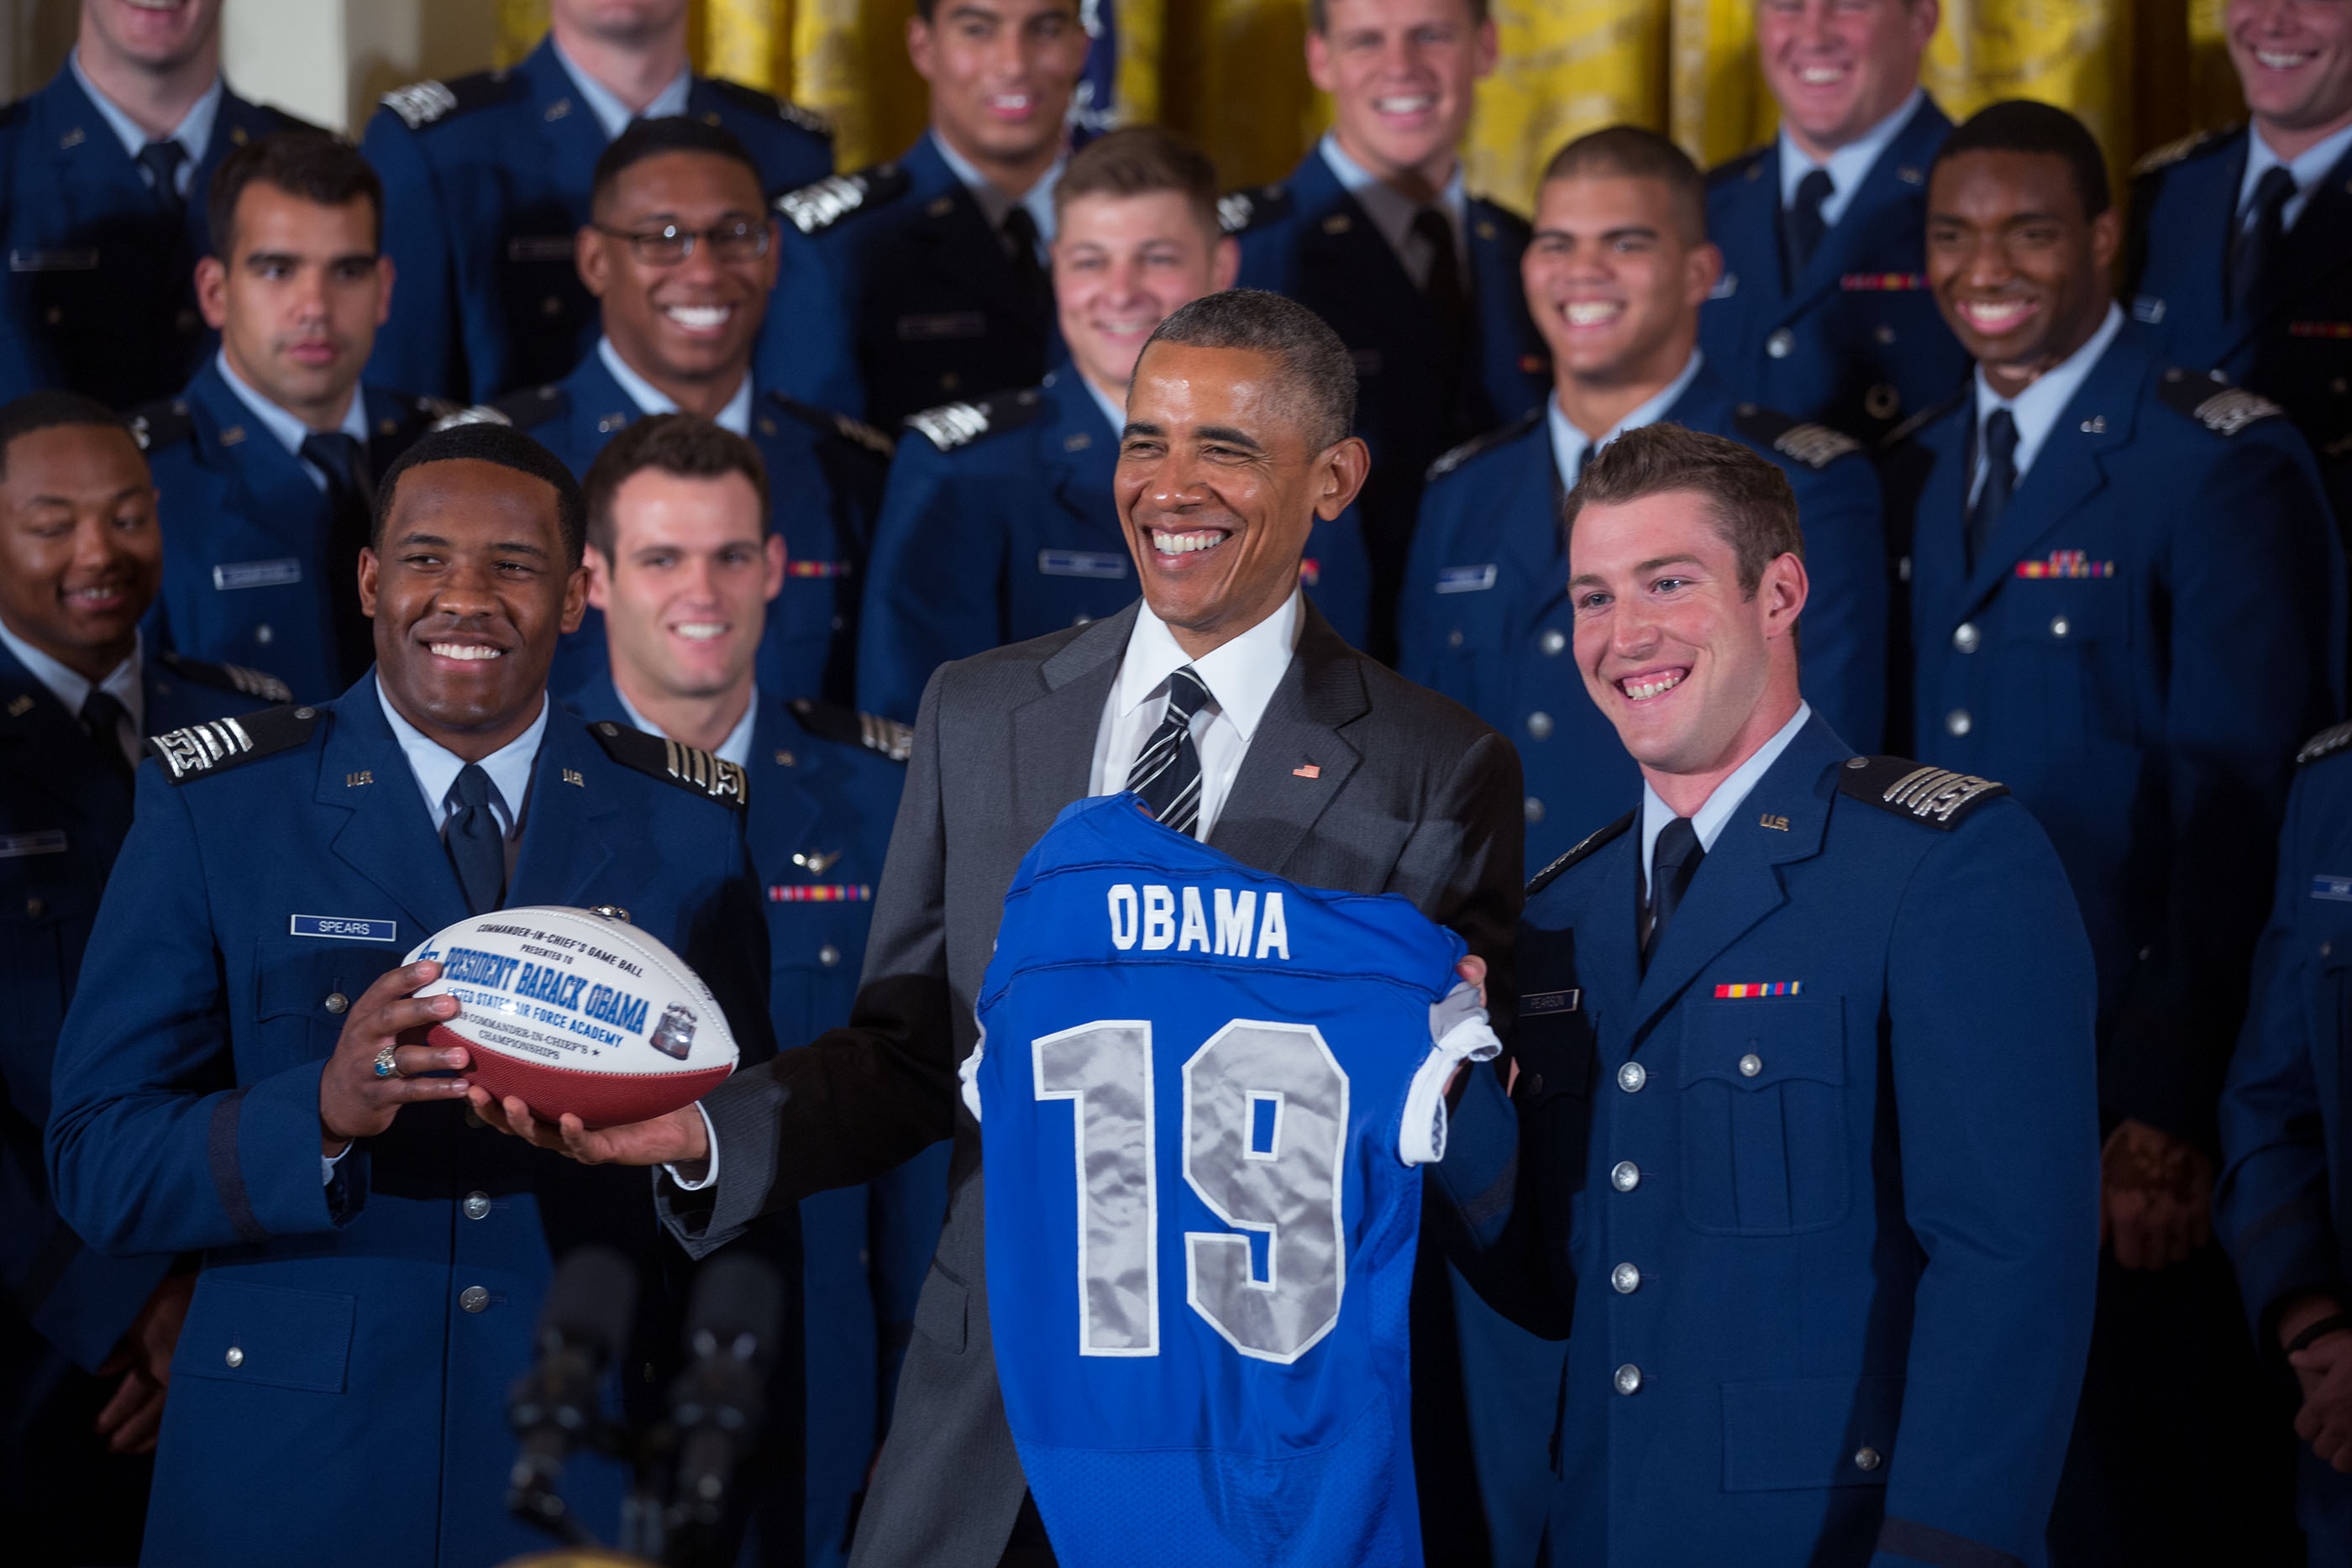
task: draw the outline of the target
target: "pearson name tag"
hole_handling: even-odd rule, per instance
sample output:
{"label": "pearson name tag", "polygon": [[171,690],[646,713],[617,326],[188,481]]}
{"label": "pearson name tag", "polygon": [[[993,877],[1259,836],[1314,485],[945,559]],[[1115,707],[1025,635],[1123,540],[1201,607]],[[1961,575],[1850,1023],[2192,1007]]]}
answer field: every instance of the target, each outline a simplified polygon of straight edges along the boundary
{"label": "pearson name tag", "polygon": [[396,921],[351,917],[292,915],[290,918],[289,936],[335,940],[393,943],[396,941]]}
{"label": "pearson name tag", "polygon": [[1544,1014],[1575,1012],[1580,1002],[1580,988],[1570,988],[1524,995],[1519,998],[1519,1010],[1522,1017]]}
{"label": "pearson name tag", "polygon": [[295,558],[215,565],[211,570],[215,591],[230,591],[296,584],[302,580],[301,562]]}
{"label": "pearson name tag", "polygon": [[1105,580],[1120,580],[1128,576],[1129,559],[1126,555],[1057,549],[1041,549],[1037,556],[1037,569],[1041,575]]}
{"label": "pearson name tag", "polygon": [[1439,595],[1487,591],[1495,587],[1497,580],[1497,566],[1493,563],[1444,567],[1439,570],[1434,590]]}
{"label": "pearson name tag", "polygon": [[18,858],[64,852],[68,847],[67,836],[62,830],[47,830],[14,834],[0,834],[0,859]]}

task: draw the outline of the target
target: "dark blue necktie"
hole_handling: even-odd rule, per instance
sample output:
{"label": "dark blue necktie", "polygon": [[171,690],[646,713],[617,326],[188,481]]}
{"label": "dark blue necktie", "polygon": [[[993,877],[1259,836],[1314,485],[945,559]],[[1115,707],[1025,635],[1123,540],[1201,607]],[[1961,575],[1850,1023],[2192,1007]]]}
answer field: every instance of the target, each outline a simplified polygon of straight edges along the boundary
{"label": "dark blue necktie", "polygon": [[2285,167],[2273,165],[2262,175],[2240,219],[2229,256],[2229,291],[2231,318],[2243,321],[2261,308],[2260,295],[2264,275],[2284,236],[2284,208],[2297,191],[2294,180]]}
{"label": "dark blue necktie", "polygon": [[1811,259],[1826,233],[1827,225],[1822,208],[1833,191],[1833,183],[1828,171],[1817,168],[1808,172],[1799,183],[1786,218],[1790,254],[1790,275],[1791,284]]}
{"label": "dark blue necktie", "polygon": [[123,748],[120,728],[130,717],[127,708],[120,700],[94,685],[87,696],[78,717],[99,748],[110,772],[127,783],[133,779],[133,768]]}
{"label": "dark blue necktie", "polygon": [[2018,433],[2012,413],[2006,408],[1997,408],[1984,419],[1981,447],[1985,461],[1984,477],[1966,515],[1966,541],[1970,571],[1985,553],[2015,484]]}
{"label": "dark blue necktie", "polygon": [[1191,727],[1193,717],[1209,700],[1209,692],[1192,667],[1188,664],[1171,674],[1165,715],[1130,768],[1125,788],[1140,795],[1160,822],[1182,833],[1193,834],[1199,821],[1201,800],[1201,766]]}
{"label": "dark blue necktie", "polygon": [[1690,818],[1675,817],[1662,829],[1654,847],[1647,927],[1643,938],[1642,954],[1643,967],[1670,923],[1705,854]]}
{"label": "dark blue necktie", "polygon": [[357,680],[374,661],[373,622],[362,611],[355,585],[360,551],[366,546],[372,524],[373,504],[364,449],[357,439],[341,432],[313,432],[303,437],[299,455],[322,472],[327,480],[328,529],[324,541],[325,584],[342,680],[347,684]]}
{"label": "dark blue necktie", "polygon": [[178,188],[177,172],[186,158],[186,152],[176,140],[164,139],[148,141],[136,156],[136,162],[150,177],[158,206],[168,214],[176,218],[185,214],[185,202]]}
{"label": "dark blue necktie", "polygon": [[499,908],[505,877],[505,841],[492,804],[497,793],[483,768],[470,762],[462,768],[447,799],[455,808],[446,829],[446,851],[463,890],[469,914],[479,915]]}

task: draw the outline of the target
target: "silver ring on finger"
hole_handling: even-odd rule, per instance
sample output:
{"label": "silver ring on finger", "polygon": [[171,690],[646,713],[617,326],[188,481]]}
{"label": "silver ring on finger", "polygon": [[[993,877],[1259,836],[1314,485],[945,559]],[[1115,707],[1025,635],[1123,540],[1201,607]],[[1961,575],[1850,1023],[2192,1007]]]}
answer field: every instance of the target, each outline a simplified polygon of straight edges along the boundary
{"label": "silver ring on finger", "polygon": [[403,1076],[397,1066],[394,1045],[385,1044],[374,1056],[373,1065],[373,1075],[379,1079],[386,1079]]}

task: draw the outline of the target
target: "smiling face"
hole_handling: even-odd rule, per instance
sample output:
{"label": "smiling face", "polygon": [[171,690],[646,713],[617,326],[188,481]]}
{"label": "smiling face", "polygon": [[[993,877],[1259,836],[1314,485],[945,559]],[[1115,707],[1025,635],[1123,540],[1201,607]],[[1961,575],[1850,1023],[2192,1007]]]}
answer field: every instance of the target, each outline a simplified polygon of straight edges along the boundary
{"label": "smiling face", "polygon": [[257,180],[239,195],[232,234],[217,237],[229,260],[207,256],[196,266],[197,299],[206,322],[221,333],[230,366],[247,383],[320,429],[339,424],[372,348],[374,332],[388,316],[394,264],[376,254],[373,204],[363,197],[338,206],[322,205]]}
{"label": "smiling face", "polygon": [[2227,46],[2252,113],[2273,151],[2290,158],[2352,120],[2352,4],[2345,0],[2231,0],[2226,14]]}
{"label": "smiling face", "polygon": [[583,612],[584,572],[567,562],[554,487],[537,477],[494,463],[470,458],[422,463],[399,474],[379,549],[362,550],[358,576],[362,610],[373,619],[378,682],[394,708],[430,737],[468,760],[479,760],[521,734],[539,712],[558,635],[576,628]]}
{"label": "smiling face", "polygon": [[20,435],[7,447],[0,486],[0,618],[14,633],[92,681],[101,679],[131,653],[137,625],[161,586],[162,544],[152,478],[134,440],[120,427],[94,425],[58,425]]}
{"label": "smiling face", "polygon": [[765,531],[758,494],[748,477],[738,472],[703,478],[646,466],[627,476],[612,495],[612,554],[589,547],[588,603],[604,612],[614,675],[625,695],[645,707],[640,693],[672,698],[711,698],[749,685],[769,602],[782,591],[785,564],[783,541]]}
{"label": "smiling face", "polygon": [[1818,160],[1859,139],[1899,107],[1917,84],[1921,60],[1940,16],[1937,0],[1759,0],[1756,31],[1763,73],[1788,130],[1802,149]]}
{"label": "smiling face", "polygon": [[162,72],[184,64],[215,43],[222,0],[82,0],[81,36],[84,45],[95,45],[114,57],[152,72]]}
{"label": "smiling face", "polygon": [[1378,178],[1433,193],[1448,181],[1474,106],[1475,82],[1494,70],[1498,49],[1494,24],[1475,22],[1468,0],[1329,0],[1326,32],[1309,32],[1306,43],[1309,77],[1334,101],[1335,131],[1343,150]]}
{"label": "smiling face", "polygon": [[1369,464],[1364,444],[1352,436],[1320,450],[1312,444],[1274,359],[1255,351],[1162,342],[1148,349],[1137,365],[1115,484],[1118,509],[1147,602],[1195,658],[1274,613],[1296,588],[1305,544],[1316,519],[1333,520],[1355,499]]}
{"label": "smiling face", "polygon": [[[930,22],[912,16],[907,26],[911,63],[929,86],[931,124],[951,147],[984,170],[1027,170],[1052,156],[1063,141],[1064,125],[1089,45],[1074,0],[938,0]],[[1005,187],[1017,194],[1035,177],[1032,172]]]}
{"label": "smiling face", "polygon": [[[690,407],[713,398],[723,403],[747,372],[779,259],[772,237],[763,256],[725,261],[717,256],[707,231],[732,222],[772,226],[755,172],[729,157],[699,152],[670,152],[644,158],[620,172],[599,205],[594,225],[579,231],[575,254],[582,279],[601,302],[603,328],[625,362],[681,403]],[[628,234],[651,234],[671,225],[698,233],[690,256],[666,266],[639,259]]]}
{"label": "smiling face", "polygon": [[1570,379],[1601,384],[1665,382],[1680,372],[1696,343],[1699,309],[1721,272],[1721,254],[1678,220],[1671,190],[1663,180],[1581,172],[1547,182],[1539,192],[1533,238],[1521,261],[1528,304],[1564,385]]}
{"label": "smiling face", "polygon": [[[1706,779],[1730,770],[1770,737],[1797,707],[1795,629],[1808,589],[1804,568],[1795,556],[1783,553],[1768,562],[1752,596],[1740,589],[1735,551],[1711,514],[1708,501],[1692,491],[1667,491],[1615,505],[1588,504],[1576,516],[1569,538],[1570,594],[1575,615],[1574,652],[1589,694],[1654,783],[1679,777]],[[1659,792],[1678,804],[1663,783]]]}
{"label": "smiling face", "polygon": [[2054,154],[1986,150],[1963,152],[1939,162],[1930,182],[1927,252],[1927,273],[1943,317],[1997,391],[2010,396],[2083,345],[2096,332],[2110,303],[2106,282],[2120,237],[2120,219],[2112,209],[2090,220],[2067,161]]}
{"label": "smiling face", "polygon": [[1061,330],[1080,371],[1108,396],[1122,397],[1143,344],[1166,317],[1195,298],[1230,287],[1238,266],[1238,246],[1232,238],[1204,231],[1183,193],[1163,189],[1132,195],[1088,194],[1069,199],[1063,206],[1053,252],[1053,279]]}

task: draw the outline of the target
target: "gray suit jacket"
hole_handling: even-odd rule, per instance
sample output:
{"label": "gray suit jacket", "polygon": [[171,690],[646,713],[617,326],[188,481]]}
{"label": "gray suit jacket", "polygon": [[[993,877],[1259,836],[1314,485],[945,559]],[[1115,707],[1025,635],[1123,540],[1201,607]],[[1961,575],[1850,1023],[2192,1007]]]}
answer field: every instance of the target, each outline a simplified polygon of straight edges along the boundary
{"label": "gray suit jacket", "polygon": [[[993,947],[1003,897],[1022,858],[1066,805],[1086,795],[1100,718],[1137,616],[1133,606],[1118,616],[942,666],[922,697],[909,772],[883,877],[859,996],[849,1024],[733,1077],[704,1102],[717,1139],[718,1181],[695,1195],[658,1180],[663,1218],[697,1257],[730,1239],[754,1218],[818,1190],[868,1180],[939,1138],[955,1137],[948,1220],[920,1298],[888,1441],[856,1534],[855,1568],[994,1568],[1026,1490],[997,1385],[985,1289],[981,1130],[959,1100],[957,1067],[975,1041],[974,1003]],[[1489,962],[1489,997],[1508,1007],[1509,945],[1521,905],[1521,768],[1511,745],[1465,709],[1404,680],[1347,645],[1309,604],[1295,656],[1260,723],[1209,842],[1244,863],[1307,885],[1362,893],[1400,892]]]}

